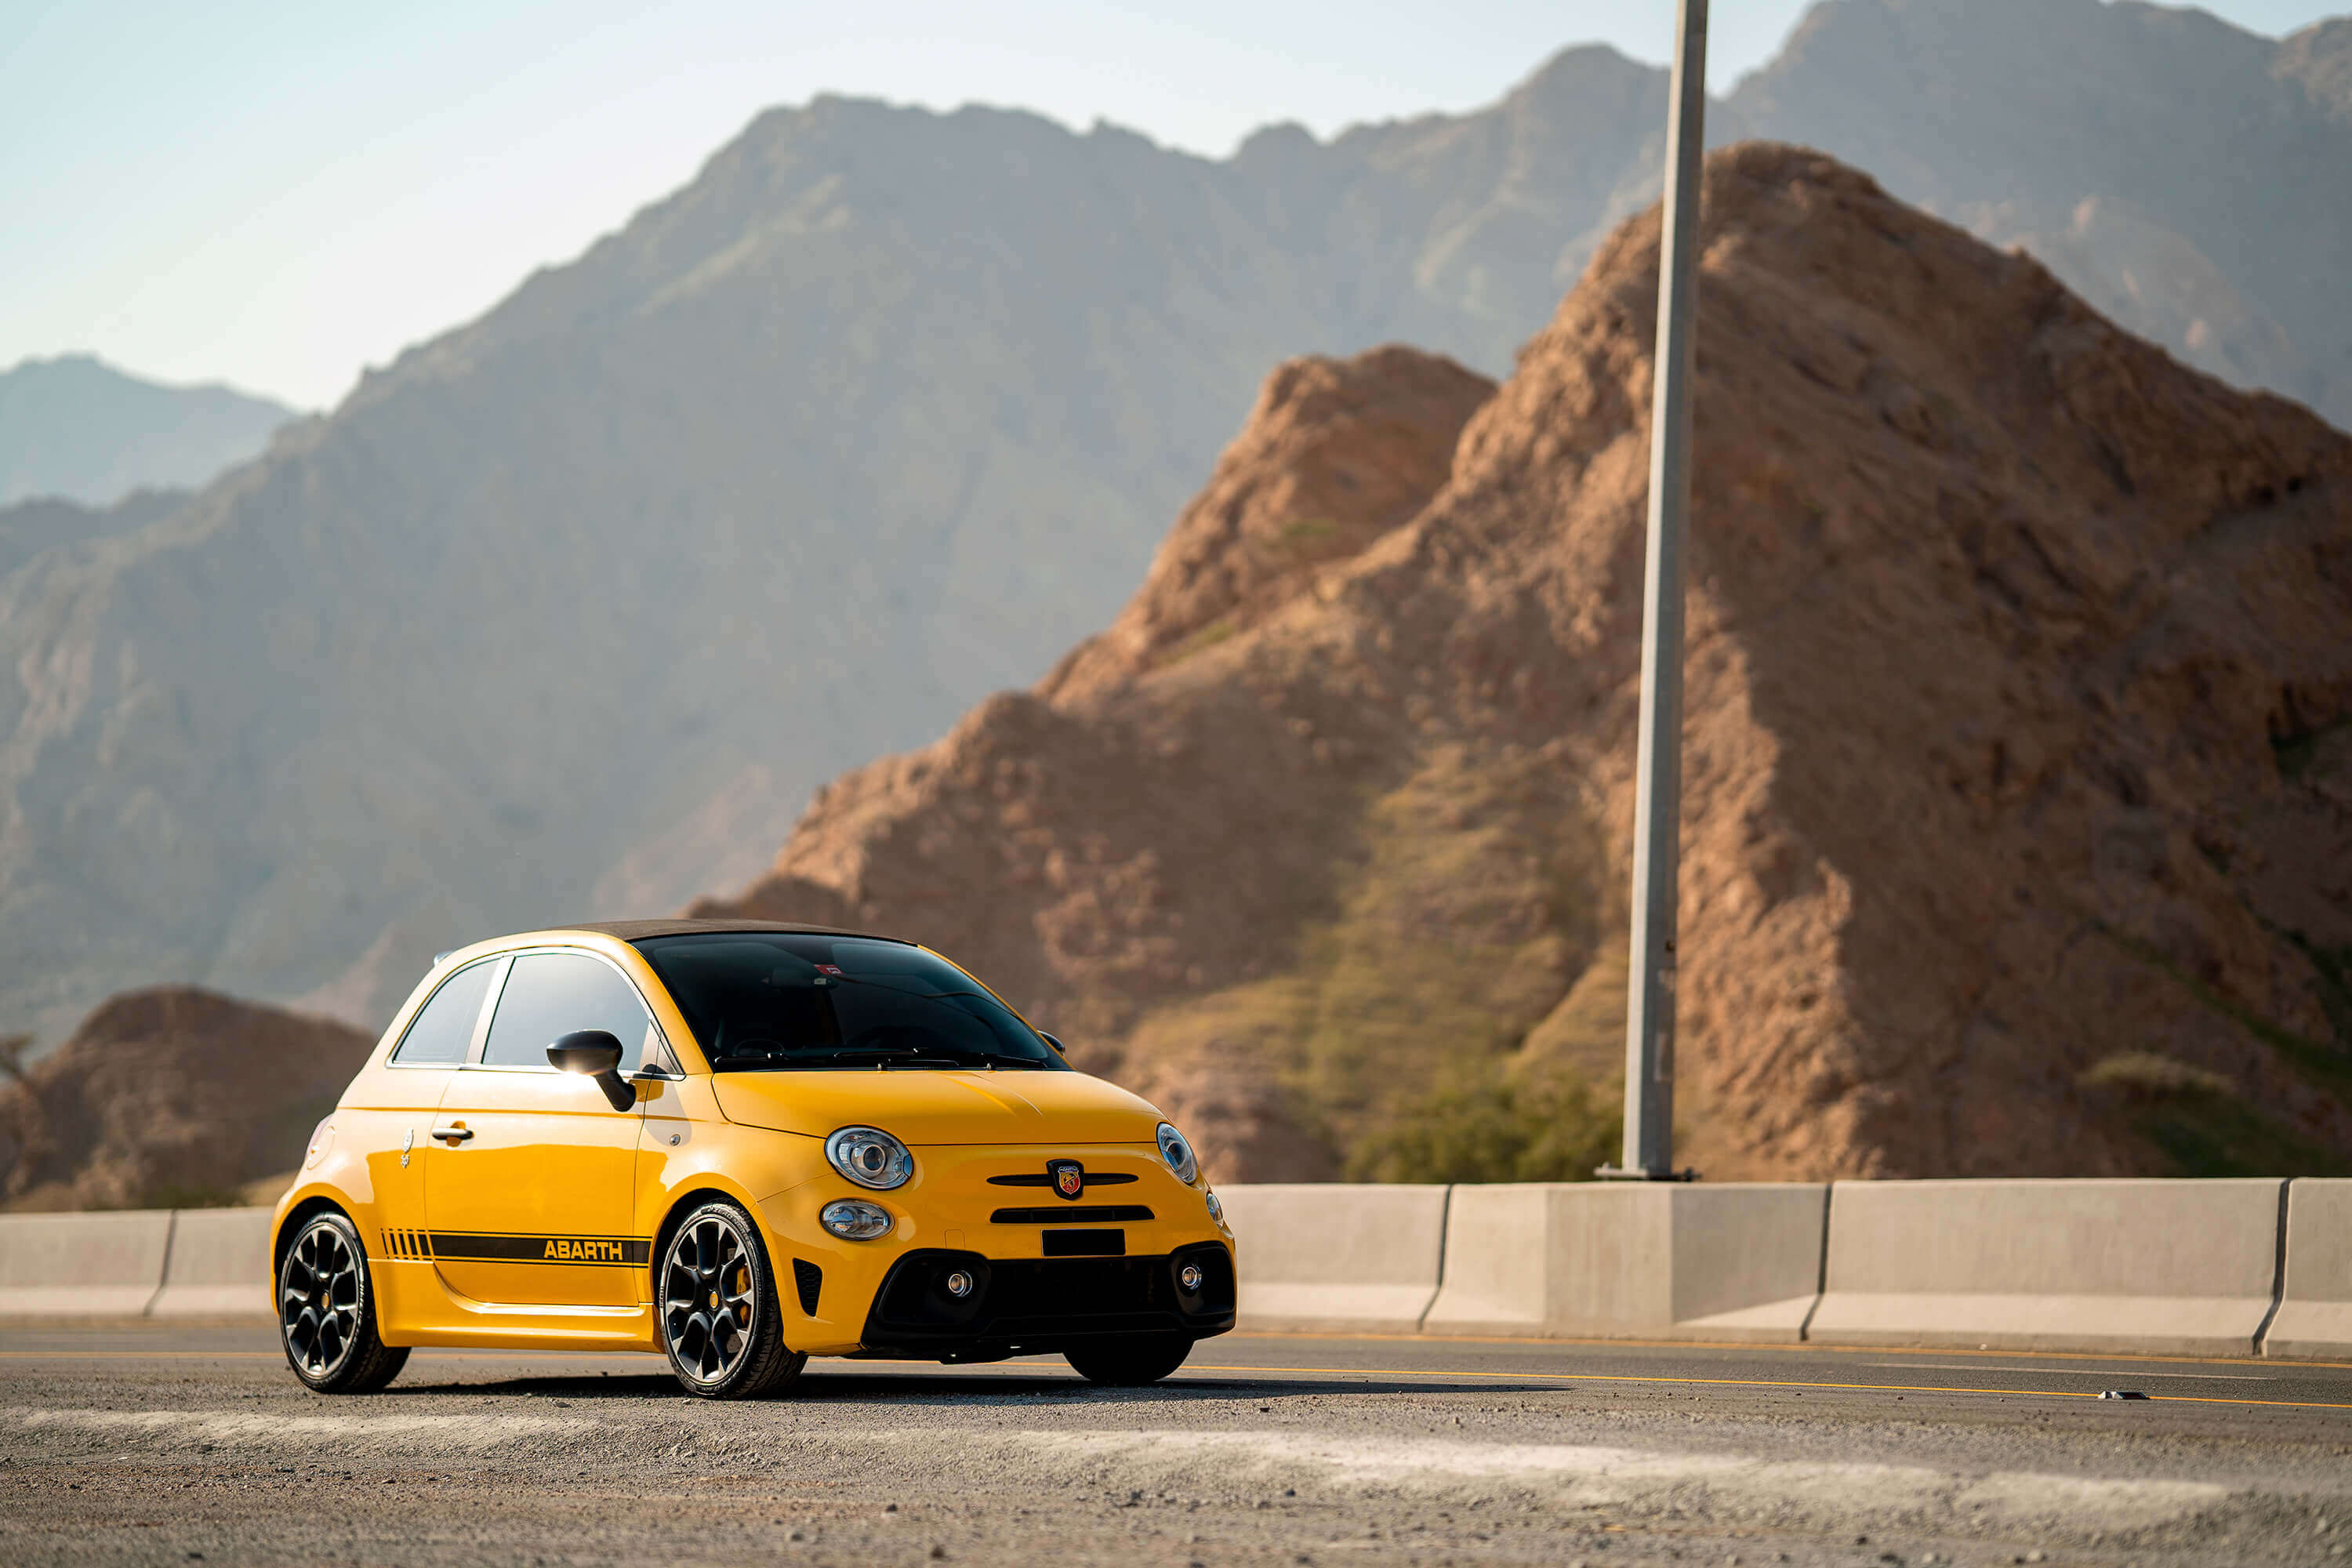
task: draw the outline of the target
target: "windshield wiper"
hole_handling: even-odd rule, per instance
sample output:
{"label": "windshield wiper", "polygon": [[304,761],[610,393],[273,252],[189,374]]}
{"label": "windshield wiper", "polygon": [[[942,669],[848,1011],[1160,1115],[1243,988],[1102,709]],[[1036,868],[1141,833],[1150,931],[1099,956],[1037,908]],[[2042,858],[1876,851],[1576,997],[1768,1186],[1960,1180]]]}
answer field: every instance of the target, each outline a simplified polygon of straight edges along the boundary
{"label": "windshield wiper", "polygon": [[846,1067],[913,1068],[934,1069],[982,1069],[998,1068],[1034,1070],[1044,1069],[1049,1065],[1041,1059],[978,1051],[952,1056],[910,1048],[866,1047],[834,1052],[821,1056],[795,1054],[791,1057],[727,1057],[719,1059],[730,1068],[740,1070],[736,1064],[760,1068],[792,1070],[826,1070]]}
{"label": "windshield wiper", "polygon": [[912,1050],[900,1051],[879,1048],[866,1048],[835,1053],[809,1065],[825,1067],[852,1063],[882,1067],[962,1068],[973,1065],[960,1058]]}
{"label": "windshield wiper", "polygon": [[928,1054],[903,1055],[871,1052],[847,1054],[870,1056],[879,1058],[876,1065],[977,1069],[1005,1068],[1020,1069],[1038,1069],[1046,1066],[1044,1062],[1030,1058],[990,1053],[975,1052],[953,1057]]}

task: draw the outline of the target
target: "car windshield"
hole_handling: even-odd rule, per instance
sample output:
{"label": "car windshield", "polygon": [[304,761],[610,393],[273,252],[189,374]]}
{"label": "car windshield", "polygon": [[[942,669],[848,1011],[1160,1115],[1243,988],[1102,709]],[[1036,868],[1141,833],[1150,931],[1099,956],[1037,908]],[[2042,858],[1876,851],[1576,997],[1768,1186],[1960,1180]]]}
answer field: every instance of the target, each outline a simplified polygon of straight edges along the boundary
{"label": "car windshield", "polygon": [[793,932],[744,931],[683,934],[639,939],[635,944],[664,983],[715,1071],[866,1068],[950,1069],[982,1068],[1068,1070],[1057,1053],[998,1000],[955,966],[912,944],[886,940]]}

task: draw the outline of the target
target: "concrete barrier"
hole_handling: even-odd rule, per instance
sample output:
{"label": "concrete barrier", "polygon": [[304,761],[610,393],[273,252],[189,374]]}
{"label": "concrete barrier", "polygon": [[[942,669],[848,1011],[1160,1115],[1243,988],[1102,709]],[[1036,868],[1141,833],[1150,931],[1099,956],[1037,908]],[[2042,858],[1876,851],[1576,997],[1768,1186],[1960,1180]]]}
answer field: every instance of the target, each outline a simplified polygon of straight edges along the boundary
{"label": "concrete barrier", "polygon": [[1825,1292],[1809,1325],[1808,1339],[1823,1343],[1948,1345],[2249,1355],[2274,1299],[2282,1181],[2267,1180],[1972,1180],[1835,1183],[1832,1193]]}
{"label": "concrete barrier", "polygon": [[1220,1186],[1217,1191],[1235,1236],[1241,1261],[1238,1320],[1244,1329],[1347,1331],[1414,1331],[1437,1292],[1446,1232],[1448,1188],[1441,1185],[1301,1184]]}
{"label": "concrete barrier", "polygon": [[124,1317],[142,1314],[162,1284],[173,1228],[172,1211],[21,1215],[0,1217],[0,1317]]}
{"label": "concrete barrier", "polygon": [[2293,1181],[2288,1189],[2284,1265],[2284,1289],[2278,1308],[2261,1343],[2264,1356],[2352,1359],[2352,1178],[2303,1178]]}
{"label": "concrete barrier", "polygon": [[[1242,1249],[1240,1322],[1246,1329],[1933,1345],[2352,1359],[2352,1179],[1946,1181],[1764,1184],[1242,1185],[1218,1189]],[[270,1315],[268,1209],[0,1215],[0,1317],[267,1317]]]}
{"label": "concrete barrier", "polygon": [[271,1209],[177,1211],[168,1261],[161,1285],[146,1310],[150,1317],[273,1317],[270,1247]]}
{"label": "concrete barrier", "polygon": [[1820,1288],[1827,1187],[1820,1184],[1581,1184],[1459,1186],[1453,1191],[1441,1289],[1423,1324],[1431,1333],[1653,1338],[1794,1343]]}

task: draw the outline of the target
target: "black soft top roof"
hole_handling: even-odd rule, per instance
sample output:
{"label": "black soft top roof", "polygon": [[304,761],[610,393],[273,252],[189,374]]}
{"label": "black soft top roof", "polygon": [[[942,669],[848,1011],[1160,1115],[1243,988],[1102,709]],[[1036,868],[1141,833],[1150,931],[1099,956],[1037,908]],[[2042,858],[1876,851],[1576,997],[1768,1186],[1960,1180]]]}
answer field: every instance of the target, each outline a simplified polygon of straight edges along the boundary
{"label": "black soft top roof", "polygon": [[583,931],[607,935],[630,943],[642,939],[677,935],[751,931],[817,934],[866,937],[883,941],[903,942],[907,940],[880,933],[814,924],[741,919],[660,919],[594,922],[583,922],[545,928],[551,930]]}

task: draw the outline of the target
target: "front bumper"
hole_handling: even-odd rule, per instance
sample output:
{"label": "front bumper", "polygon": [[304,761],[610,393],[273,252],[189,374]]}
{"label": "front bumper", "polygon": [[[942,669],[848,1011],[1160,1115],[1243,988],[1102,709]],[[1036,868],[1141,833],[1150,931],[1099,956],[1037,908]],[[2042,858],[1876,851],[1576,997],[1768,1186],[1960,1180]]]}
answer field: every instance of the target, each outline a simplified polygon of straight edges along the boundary
{"label": "front bumper", "polygon": [[[1231,1288],[1222,1308],[1188,1313],[1132,1267],[1205,1246],[1224,1254],[1218,1279],[1232,1278],[1233,1237],[1206,1208],[1205,1188],[1176,1180],[1151,1144],[916,1145],[916,1173],[905,1186],[880,1194],[858,1189],[830,1171],[770,1197],[758,1205],[776,1266],[788,1344],[816,1355],[970,1356],[975,1344],[1033,1343],[1050,1334],[1062,1342],[1101,1333],[1180,1331],[1199,1337],[1232,1327]],[[989,1269],[992,1289],[974,1292],[975,1311],[950,1319],[906,1311],[886,1288],[919,1258],[949,1257]],[[897,1217],[889,1236],[862,1242],[839,1239],[822,1229],[823,1205],[842,1196],[876,1203]],[[1064,1199],[1048,1183],[1050,1160],[1081,1160],[1087,1181],[1078,1199]],[[1139,1285],[1102,1286],[1133,1276]]]}
{"label": "front bumper", "polygon": [[[1236,1295],[1233,1255],[1221,1241],[1191,1245],[1162,1255],[992,1259],[974,1252],[927,1248],[906,1253],[894,1264],[875,1297],[862,1335],[862,1356],[975,1363],[1060,1351],[1094,1340],[1165,1334],[1196,1341],[1234,1328]],[[944,1281],[959,1270],[973,1277],[974,1288],[961,1300],[949,1294]],[[1180,1279],[1188,1263],[1201,1268],[1200,1288],[1187,1291]]]}

